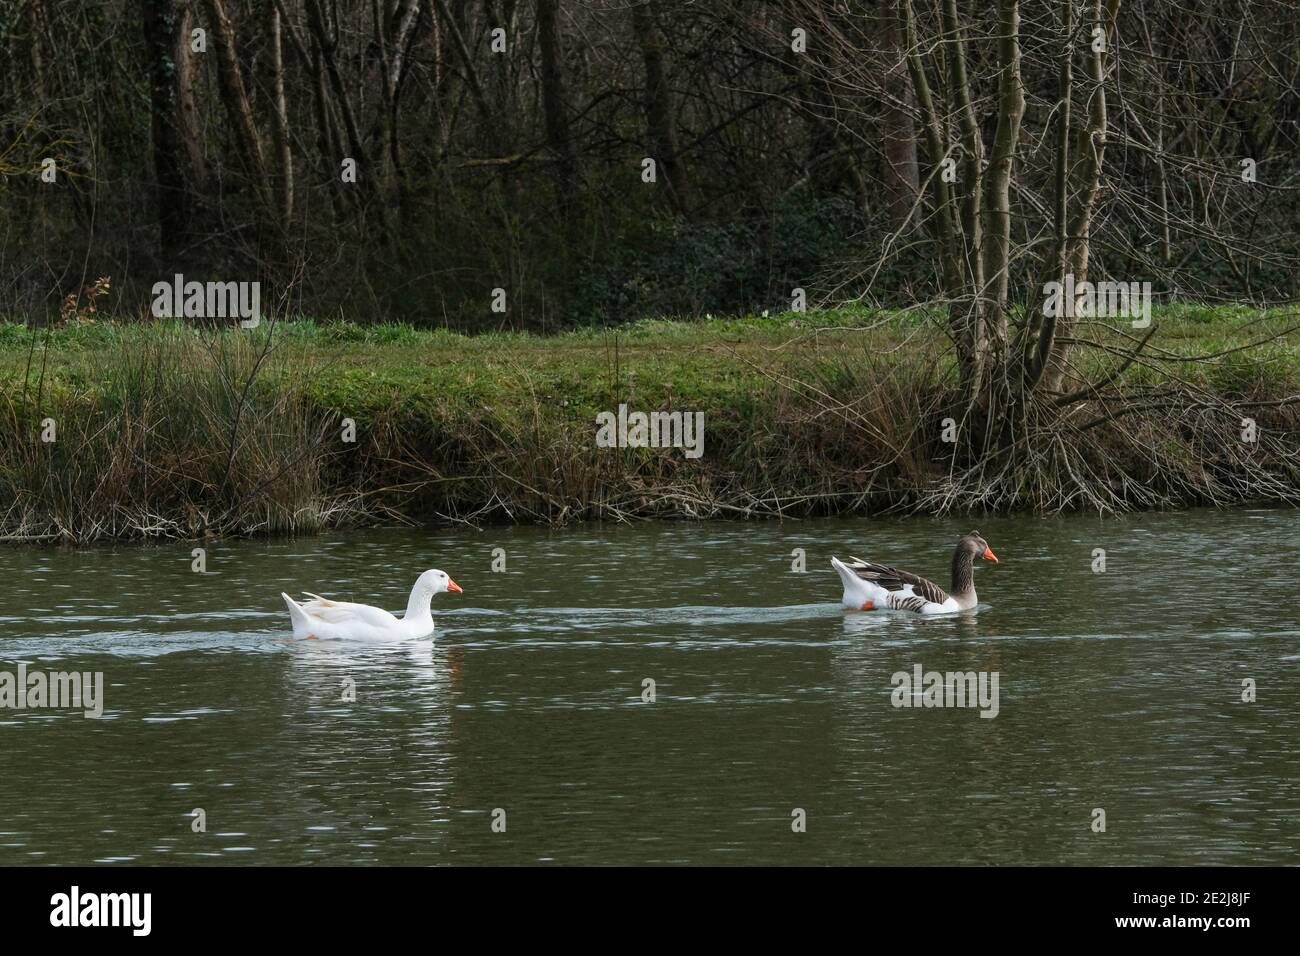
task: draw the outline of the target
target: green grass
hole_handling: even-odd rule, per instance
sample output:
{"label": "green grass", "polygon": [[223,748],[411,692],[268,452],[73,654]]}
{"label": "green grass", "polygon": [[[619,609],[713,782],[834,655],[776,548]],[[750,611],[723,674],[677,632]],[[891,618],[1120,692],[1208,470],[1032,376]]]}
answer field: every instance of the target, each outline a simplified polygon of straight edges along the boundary
{"label": "green grass", "polygon": [[[842,310],[695,321],[645,320],[610,331],[588,329],[547,337],[509,331],[468,336],[442,330],[419,330],[404,324],[366,326],[350,323],[282,322],[239,334],[258,349],[269,335],[275,347],[267,371],[273,375],[292,365],[310,364],[321,371],[313,392],[320,400],[341,408],[392,389],[439,392],[449,398],[486,399],[523,374],[544,387],[564,389],[574,398],[605,401],[629,379],[654,393],[709,398],[744,390],[762,377],[747,362],[782,368],[816,358],[850,358],[863,349],[893,347],[938,326],[939,316]],[[15,323],[0,323],[0,380],[10,386],[22,376],[33,350],[38,371],[44,356],[47,380],[89,384],[106,374],[104,355],[170,337],[202,338],[194,329],[171,323],[125,326],[102,323],[75,324],[51,330],[31,329]],[[1178,305],[1157,310],[1154,318],[1160,328],[1151,346],[1187,357],[1242,347],[1300,323],[1300,312],[1282,310],[1260,313],[1237,307],[1214,309]],[[1294,334],[1252,352],[1248,364],[1282,374],[1300,364],[1300,337]],[[1125,338],[1103,330],[1086,328],[1079,334],[1121,347]],[[1081,371],[1099,371],[1110,360],[1102,354],[1083,355]],[[1238,366],[1226,358],[1220,363],[1225,371]],[[1197,368],[1187,364],[1181,371],[1198,376]]]}

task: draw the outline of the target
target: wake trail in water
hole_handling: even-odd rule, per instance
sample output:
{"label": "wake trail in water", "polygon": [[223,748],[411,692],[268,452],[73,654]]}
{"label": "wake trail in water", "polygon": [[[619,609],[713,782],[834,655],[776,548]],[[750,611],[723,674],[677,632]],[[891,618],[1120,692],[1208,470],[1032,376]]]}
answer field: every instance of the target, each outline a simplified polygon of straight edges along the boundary
{"label": "wake trail in water", "polygon": [[[98,655],[146,657],[189,652],[276,653],[296,645],[282,612],[241,610],[215,614],[198,612],[132,615],[51,615],[34,619],[0,618],[0,654],[8,658],[67,658]],[[620,643],[642,641],[646,631],[656,632],[664,639],[687,635],[696,639],[714,628],[756,627],[836,618],[843,612],[834,603],[767,607],[701,606],[634,608],[515,607],[510,609],[460,608],[437,615],[435,640],[471,645],[504,641],[530,643],[530,639],[544,638],[549,643],[564,644],[555,637],[563,634],[584,642],[609,638]],[[713,635],[710,640],[733,644],[745,638]]]}

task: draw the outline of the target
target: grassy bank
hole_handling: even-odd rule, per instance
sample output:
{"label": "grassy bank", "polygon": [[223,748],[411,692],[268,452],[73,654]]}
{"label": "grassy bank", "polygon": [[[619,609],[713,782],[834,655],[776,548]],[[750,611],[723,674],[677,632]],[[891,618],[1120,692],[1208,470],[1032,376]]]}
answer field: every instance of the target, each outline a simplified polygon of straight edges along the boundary
{"label": "grassy bank", "polygon": [[[1281,334],[1298,321],[1294,312],[1172,307],[1157,311],[1158,333],[1101,399],[1078,402],[1043,422],[1023,449],[996,465],[956,461],[940,424],[954,406],[952,355],[932,315],[838,311],[687,323],[647,321],[612,332],[584,331],[549,337],[504,333],[471,337],[407,327],[287,322],[218,334],[172,324],[76,323],[51,331],[0,322],[0,535],[11,540],[307,532],[331,525],[389,520],[562,521],[585,518],[748,516],[895,510],[1125,508],[1300,498],[1300,406],[1288,400],[1300,393],[1300,333]],[[622,403],[634,409],[704,412],[704,456],[689,461],[680,449],[596,448],[596,414]],[[1099,381],[1117,366],[1133,331],[1093,325],[1080,330],[1078,381]],[[1242,441],[1243,417],[1256,420],[1257,441]]]}

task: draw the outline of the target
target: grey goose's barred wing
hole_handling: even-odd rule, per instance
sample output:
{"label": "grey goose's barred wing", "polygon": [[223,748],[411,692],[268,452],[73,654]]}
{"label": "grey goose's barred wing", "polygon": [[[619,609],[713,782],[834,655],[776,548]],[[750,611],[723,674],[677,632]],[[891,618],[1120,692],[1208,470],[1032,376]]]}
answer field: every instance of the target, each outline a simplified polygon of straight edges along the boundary
{"label": "grey goose's barred wing", "polygon": [[[927,603],[942,604],[950,599],[947,592],[930,580],[905,571],[852,557],[849,566],[859,577],[872,582],[890,592],[890,607],[902,610],[919,611]],[[910,585],[910,593],[898,593],[907,591]]]}

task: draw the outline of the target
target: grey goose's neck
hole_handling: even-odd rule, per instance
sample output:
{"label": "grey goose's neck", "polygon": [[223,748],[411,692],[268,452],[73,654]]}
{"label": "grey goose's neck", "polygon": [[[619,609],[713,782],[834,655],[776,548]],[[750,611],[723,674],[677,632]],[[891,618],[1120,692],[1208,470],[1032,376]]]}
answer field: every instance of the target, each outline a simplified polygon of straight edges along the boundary
{"label": "grey goose's neck", "polygon": [[965,605],[974,605],[975,591],[973,580],[973,566],[974,556],[971,551],[959,544],[953,556],[952,563],[952,587],[949,595]]}

